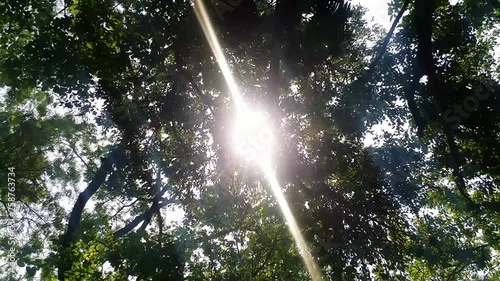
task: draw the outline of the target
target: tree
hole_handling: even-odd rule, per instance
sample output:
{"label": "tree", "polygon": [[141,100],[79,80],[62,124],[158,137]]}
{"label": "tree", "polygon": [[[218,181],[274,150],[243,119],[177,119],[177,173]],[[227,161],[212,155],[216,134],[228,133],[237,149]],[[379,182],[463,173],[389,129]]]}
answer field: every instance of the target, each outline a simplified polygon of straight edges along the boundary
{"label": "tree", "polygon": [[[18,265],[26,270],[11,278],[54,280],[122,280],[132,277],[144,280],[309,280],[308,272],[263,173],[234,155],[231,149],[232,120],[235,113],[226,83],[193,10],[198,1],[131,1],[69,0],[62,3],[54,1],[31,2],[7,1],[1,11],[0,83],[6,90],[2,118],[2,170],[16,166],[16,217],[44,221],[24,227],[17,246]],[[210,16],[243,97],[252,107],[267,110],[278,144],[273,154],[278,181],[311,249],[311,253],[327,280],[428,280],[464,280],[472,276],[498,278],[498,211],[498,124],[499,68],[491,55],[498,29],[498,4],[494,1],[464,1],[453,5],[446,1],[423,0],[392,1],[388,12],[395,16],[392,28],[386,32],[363,21],[364,9],[341,0],[280,1],[245,0],[237,1],[206,1]],[[365,145],[366,138],[383,121],[391,125],[375,145]],[[179,224],[169,223],[175,206],[186,213]],[[12,216],[5,207],[1,216]],[[1,237],[5,246],[10,234]]]}

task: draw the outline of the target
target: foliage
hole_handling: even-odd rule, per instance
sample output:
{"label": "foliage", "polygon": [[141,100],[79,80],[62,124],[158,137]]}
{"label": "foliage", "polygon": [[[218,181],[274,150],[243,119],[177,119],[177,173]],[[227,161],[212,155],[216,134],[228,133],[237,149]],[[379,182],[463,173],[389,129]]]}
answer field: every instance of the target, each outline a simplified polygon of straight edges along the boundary
{"label": "foliage", "polygon": [[[227,85],[195,15],[192,1],[155,0],[139,1],[120,0],[6,1],[0,4],[0,84],[3,88],[0,118],[0,169],[5,180],[8,167],[16,167],[15,214],[10,214],[6,205],[8,194],[2,190],[1,216],[17,216],[17,265],[24,270],[11,277],[20,280],[124,280],[130,277],[142,280],[310,280],[275,198],[262,172],[234,155],[231,149],[231,133],[235,112]],[[499,66],[492,53],[498,31],[499,9],[497,1],[391,1],[389,9],[399,27],[388,32],[363,20],[364,9],[341,0],[245,0],[237,1],[205,1],[223,50],[245,100],[253,107],[267,110],[278,142],[273,154],[278,179],[289,205],[311,249],[311,253],[328,280],[497,280],[499,276],[500,226],[499,79]],[[8,244],[9,232],[0,236],[4,249]],[[181,210],[185,213],[178,223],[170,222]]]}

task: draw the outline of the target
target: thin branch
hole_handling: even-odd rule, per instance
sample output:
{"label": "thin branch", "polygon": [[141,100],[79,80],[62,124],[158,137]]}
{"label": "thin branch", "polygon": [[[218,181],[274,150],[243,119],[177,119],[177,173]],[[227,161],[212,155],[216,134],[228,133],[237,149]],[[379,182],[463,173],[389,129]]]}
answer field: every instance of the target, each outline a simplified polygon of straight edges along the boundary
{"label": "thin branch", "polygon": [[68,7],[70,5],[66,4],[63,8],[56,13],[55,16],[56,17],[61,13],[65,11]]}
{"label": "thin branch", "polygon": [[410,0],[406,0],[403,5],[392,24],[392,25],[382,44],[378,49],[378,53],[377,55],[371,63],[369,67],[369,72],[373,71],[373,69],[379,62],[382,58],[385,53],[389,43],[398,24],[403,15],[407,9],[410,3]]}
{"label": "thin branch", "polygon": [[89,166],[83,158],[81,157],[76,149],[76,147],[70,143],[66,141],[63,141],[62,143],[69,147],[81,162],[85,165],[88,170],[90,170],[90,168]]}
{"label": "thin branch", "polygon": [[139,199],[136,199],[136,200],[129,204],[124,205],[119,208],[114,215],[110,217],[110,220],[114,219],[124,208],[128,208],[134,205]]}
{"label": "thin branch", "polygon": [[[386,35],[381,45],[377,49],[377,53],[376,55],[370,64],[367,70],[362,74],[360,78],[354,82],[362,83],[366,82],[371,75],[375,69],[375,66],[379,63],[383,56],[386,52],[388,45],[391,39],[398,24],[409,5],[411,0],[406,0],[403,5],[398,14],[393,22],[389,31]],[[350,85],[356,85],[354,83]]]}
{"label": "thin branch", "polygon": [[455,266],[455,268],[448,277],[447,280],[448,281],[452,280],[454,276],[455,277],[458,274],[467,266],[466,264],[462,264],[462,262],[461,262]]}
{"label": "thin branch", "polygon": [[27,207],[29,211],[33,213],[42,221],[46,220],[34,209],[25,202],[21,200],[18,201],[20,202]]}
{"label": "thin branch", "polygon": [[415,124],[417,128],[417,133],[420,138],[422,138],[424,134],[425,127],[427,126],[427,122],[421,115],[415,99],[415,95],[414,90],[415,88],[416,90],[419,85],[419,74],[418,76],[415,72],[413,79],[413,80],[409,87],[404,90],[409,110],[414,120]]}
{"label": "thin branch", "polygon": [[170,204],[176,203],[176,199],[169,199],[157,204],[154,204],[147,210],[142,214],[133,219],[133,220],[122,228],[115,232],[114,235],[115,238],[119,238],[125,235],[135,228],[136,227],[143,221],[152,216],[152,214],[156,212],[156,209],[159,209]]}
{"label": "thin branch", "polygon": [[162,240],[161,240],[163,236],[163,219],[161,213],[160,208],[158,208],[156,213],[157,217],[158,226],[159,230],[159,235],[158,240],[161,247],[162,244]]}

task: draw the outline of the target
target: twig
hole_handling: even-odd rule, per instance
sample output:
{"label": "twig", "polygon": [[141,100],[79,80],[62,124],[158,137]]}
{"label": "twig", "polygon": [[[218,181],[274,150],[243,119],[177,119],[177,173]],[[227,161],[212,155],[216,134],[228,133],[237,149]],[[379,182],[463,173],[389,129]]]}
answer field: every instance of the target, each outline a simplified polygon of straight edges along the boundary
{"label": "twig", "polygon": [[380,61],[384,54],[392,37],[396,27],[404,13],[407,9],[410,3],[410,0],[406,0],[403,5],[401,9],[393,22],[391,27],[382,44],[378,49],[378,53],[377,55],[371,63],[369,67],[369,72],[371,72],[375,66]]}
{"label": "twig", "polygon": [[78,158],[79,158],[81,162],[85,165],[88,170],[90,170],[90,168],[89,166],[83,158],[81,157],[76,149],[76,147],[70,143],[66,141],[63,141],[62,143],[69,147],[77,157]]}

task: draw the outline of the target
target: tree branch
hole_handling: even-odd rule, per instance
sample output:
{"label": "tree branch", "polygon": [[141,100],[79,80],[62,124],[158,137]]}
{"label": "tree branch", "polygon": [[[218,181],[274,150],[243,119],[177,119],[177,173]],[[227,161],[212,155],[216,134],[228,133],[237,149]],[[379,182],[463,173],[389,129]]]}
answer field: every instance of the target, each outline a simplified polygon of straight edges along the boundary
{"label": "tree branch", "polygon": [[81,156],[78,152],[76,148],[73,144],[69,143],[70,142],[63,141],[63,145],[64,144],[69,147],[81,162],[85,165],[88,170],[90,170],[90,169],[89,165],[86,162]]}
{"label": "tree branch", "polygon": [[115,214],[110,217],[111,220],[115,218],[116,218],[116,217],[123,209],[128,208],[134,205],[139,199],[137,199],[132,202],[133,203],[122,205],[115,213]]}
{"label": "tree branch", "polygon": [[151,218],[155,212],[163,207],[176,202],[176,200],[174,199],[170,199],[161,202],[157,204],[153,203],[149,209],[147,210],[142,214],[136,217],[129,223],[125,226],[114,233],[114,238],[119,238],[125,235],[139,225],[142,221],[151,220]]}
{"label": "tree branch", "polygon": [[385,52],[392,37],[396,27],[402,17],[404,13],[407,9],[410,3],[410,0],[406,0],[401,8],[392,24],[392,25],[389,31],[381,45],[379,46],[377,55],[371,63],[369,67],[369,72],[373,71],[374,68],[379,62],[382,58]]}
{"label": "tree branch", "polygon": [[81,219],[83,211],[87,202],[97,191],[104,182],[107,176],[113,169],[113,165],[116,165],[119,169],[125,162],[124,156],[125,158],[124,152],[125,146],[123,142],[122,142],[113,150],[109,153],[107,158],[103,159],[100,167],[96,172],[92,180],[83,192],[80,193],[73,207],[69,220],[67,230],[63,237],[61,250],[59,256],[58,279],[62,281],[65,280],[65,272],[71,268],[71,265],[66,258],[66,252],[71,245],[78,237]]}

